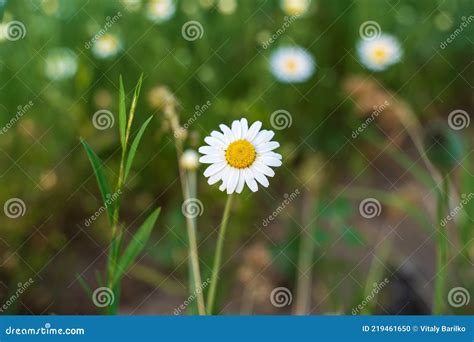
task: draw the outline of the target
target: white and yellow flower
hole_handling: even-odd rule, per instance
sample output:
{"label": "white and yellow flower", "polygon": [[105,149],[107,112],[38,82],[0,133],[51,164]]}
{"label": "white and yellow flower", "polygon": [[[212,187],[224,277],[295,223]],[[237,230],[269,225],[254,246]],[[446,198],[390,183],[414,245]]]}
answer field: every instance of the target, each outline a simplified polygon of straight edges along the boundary
{"label": "white and yellow flower", "polygon": [[150,0],[147,5],[147,17],[151,20],[157,23],[164,22],[168,20],[173,16],[176,11],[176,6],[174,0]]}
{"label": "white and yellow flower", "polygon": [[69,79],[75,75],[77,71],[78,67],[78,63],[76,54],[70,49],[60,47],[62,48],[55,48],[49,51],[45,59],[45,73],[48,78],[52,80],[62,80]]}
{"label": "white and yellow flower", "polygon": [[394,36],[387,34],[381,34],[380,36],[372,39],[362,39],[357,46],[357,53],[362,64],[369,69],[373,71],[382,71],[386,69],[390,66],[399,62],[401,59],[403,52],[400,43]]}
{"label": "white and yellow flower", "polygon": [[97,39],[94,43],[92,47],[92,52],[96,58],[103,59],[114,57],[120,51],[121,47],[121,43],[118,37],[112,34],[107,33]]}
{"label": "white and yellow flower", "polygon": [[294,16],[292,15],[298,16],[303,14],[307,12],[310,6],[311,2],[310,0],[281,0],[280,5],[283,11],[288,15]]}
{"label": "white and yellow flower", "polygon": [[204,172],[204,176],[209,178],[208,183],[212,185],[222,180],[219,190],[226,191],[229,195],[235,192],[241,193],[245,184],[255,193],[258,189],[257,182],[266,188],[269,184],[267,177],[273,177],[275,173],[271,167],[278,167],[282,165],[281,155],[272,151],[280,146],[278,142],[271,141],[275,132],[268,130],[261,130],[262,123],[258,120],[249,127],[246,119],[234,120],[230,128],[223,124],[219,126],[222,132],[214,131],[209,136],[204,139],[208,146],[199,147],[199,152],[205,155],[199,158],[200,163],[211,164]]}
{"label": "white and yellow flower", "polygon": [[313,75],[316,65],[314,60],[310,53],[304,49],[296,46],[294,47],[282,47],[273,52],[270,58],[270,66],[272,74],[281,82],[286,83],[300,83],[306,81]]}

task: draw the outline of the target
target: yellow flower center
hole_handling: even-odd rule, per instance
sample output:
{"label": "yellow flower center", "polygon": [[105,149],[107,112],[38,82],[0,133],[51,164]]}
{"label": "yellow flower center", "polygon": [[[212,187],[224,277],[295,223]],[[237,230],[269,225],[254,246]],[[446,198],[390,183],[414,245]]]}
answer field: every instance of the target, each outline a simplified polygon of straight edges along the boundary
{"label": "yellow flower center", "polygon": [[386,59],[387,53],[385,49],[380,47],[376,48],[375,48],[373,52],[373,56],[376,62],[378,63],[382,62]]}
{"label": "yellow flower center", "polygon": [[293,59],[288,59],[285,64],[285,66],[286,70],[290,73],[292,73],[296,72],[297,68],[297,62]]}
{"label": "yellow flower center", "polygon": [[256,158],[256,151],[254,147],[251,143],[246,140],[241,139],[230,143],[226,151],[225,156],[228,164],[235,168],[241,169],[246,168],[253,164]]}

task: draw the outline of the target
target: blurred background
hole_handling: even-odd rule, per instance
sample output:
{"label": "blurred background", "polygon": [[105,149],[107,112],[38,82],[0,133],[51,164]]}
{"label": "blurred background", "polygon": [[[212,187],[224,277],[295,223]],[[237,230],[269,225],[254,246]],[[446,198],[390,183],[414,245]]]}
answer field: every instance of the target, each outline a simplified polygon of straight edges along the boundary
{"label": "blurred background", "polygon": [[[473,108],[474,3],[470,0],[348,1],[313,0],[307,1],[195,0],[165,1],[142,0],[100,1],[58,0],[1,0],[0,61],[1,88],[0,95],[0,202],[5,209],[0,216],[0,301],[8,304],[2,312],[24,314],[93,314],[99,312],[77,280],[79,274],[94,288],[98,286],[96,271],[104,272],[110,231],[105,214],[87,226],[85,222],[102,204],[94,175],[78,137],[84,137],[103,160],[108,179],[116,179],[120,158],[118,126],[118,80],[122,74],[129,102],[140,73],[145,75],[137,109],[135,130],[150,114],[154,116],[140,146],[123,198],[122,220],[132,233],[151,207],[161,206],[163,211],[144,251],[123,281],[120,314],[171,314],[188,297],[187,237],[173,133],[161,109],[170,93],[178,100],[180,121],[185,127],[185,148],[196,149],[217,125],[245,117],[251,122],[261,120],[265,129],[274,129],[284,161],[267,188],[252,194],[248,189],[236,199],[230,220],[217,306],[222,314],[291,314],[296,303],[301,257],[309,256],[310,263],[304,273],[312,274],[309,302],[309,314],[353,314],[360,303],[367,302],[355,313],[398,314],[430,314],[436,273],[436,191],[428,180],[432,171],[417,143],[427,143],[441,165],[445,161],[453,184],[451,208],[459,207],[464,197],[466,203],[446,227],[449,238],[448,289],[463,287],[468,295],[474,291],[473,203],[468,195],[474,192],[473,131],[469,124]],[[198,240],[203,280],[210,276],[218,227],[226,195],[208,183],[198,170],[198,195],[204,209],[198,220]],[[369,71],[361,62],[356,47],[361,38],[361,24],[374,20],[382,31],[397,37],[403,52],[401,61],[380,72]],[[282,46],[296,46],[306,49],[315,60],[316,70],[306,82],[280,83],[269,66],[272,52]],[[272,305],[271,294],[276,288],[286,288],[292,297],[288,305]],[[467,300],[463,305],[447,306],[451,314],[472,314],[474,306]],[[375,198],[375,214],[364,214],[361,203]],[[7,201],[16,198],[19,212],[7,214]],[[106,122],[96,123],[97,111],[109,113]],[[454,115],[462,117],[462,127],[450,125]],[[275,122],[275,112],[284,113],[284,124]],[[195,32],[185,32],[188,22],[193,21]],[[366,299],[382,283],[375,299]]]}

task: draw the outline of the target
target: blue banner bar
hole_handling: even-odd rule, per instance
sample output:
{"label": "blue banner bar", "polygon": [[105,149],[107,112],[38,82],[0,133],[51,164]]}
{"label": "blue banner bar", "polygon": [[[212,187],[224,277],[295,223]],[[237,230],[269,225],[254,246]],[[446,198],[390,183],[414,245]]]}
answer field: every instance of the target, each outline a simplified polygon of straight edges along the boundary
{"label": "blue banner bar", "polygon": [[116,342],[127,341],[139,342],[190,341],[222,342],[226,341],[261,342],[267,341],[276,342],[342,341],[346,342],[365,341],[418,341],[474,342],[474,316],[310,316],[306,317],[284,316],[239,316],[201,317],[139,316],[0,316],[0,341],[80,341],[97,342],[112,341]]}

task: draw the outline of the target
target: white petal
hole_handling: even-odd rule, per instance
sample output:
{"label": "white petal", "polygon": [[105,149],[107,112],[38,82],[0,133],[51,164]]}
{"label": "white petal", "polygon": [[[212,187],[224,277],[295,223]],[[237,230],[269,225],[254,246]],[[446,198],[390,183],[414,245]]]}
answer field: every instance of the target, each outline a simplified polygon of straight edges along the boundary
{"label": "white petal", "polygon": [[242,131],[240,122],[238,120],[234,120],[232,124],[232,131],[234,135],[235,139],[239,140],[240,139],[242,138],[241,131]]}
{"label": "white petal", "polygon": [[276,158],[260,156],[258,159],[260,162],[268,166],[277,167],[278,167],[282,165],[282,161]]}
{"label": "white petal", "polygon": [[233,169],[229,166],[227,166],[222,172],[222,183],[219,188],[220,191],[224,191],[226,189],[229,179],[230,174],[232,170]]}
{"label": "white petal", "polygon": [[208,178],[208,184],[211,185],[215,184],[216,183],[220,180],[221,180],[223,175],[223,171],[219,171],[214,175]]}
{"label": "white petal", "polygon": [[274,152],[267,152],[263,153],[258,156],[263,157],[265,157],[263,158],[269,157],[281,160],[282,158],[283,157],[279,154]]}
{"label": "white petal", "polygon": [[210,146],[203,146],[198,149],[198,150],[201,154],[218,155],[223,153],[223,151],[224,150],[220,149]]}
{"label": "white petal", "polygon": [[257,160],[256,160],[252,166],[259,172],[260,172],[267,176],[272,177],[275,175],[275,172],[270,168],[261,162]]}
{"label": "white petal", "polygon": [[268,187],[269,183],[269,182],[265,176],[261,173],[257,171],[254,167],[253,165],[251,168],[254,176],[255,178],[262,186],[267,187]]}
{"label": "white petal", "polygon": [[236,192],[240,194],[242,191],[244,187],[245,183],[245,178],[243,172],[243,170],[239,170],[239,177],[236,189]]}
{"label": "white petal", "polygon": [[209,166],[204,172],[204,176],[207,177],[213,176],[223,169],[227,164],[227,162],[225,160],[224,162],[216,163]]}
{"label": "white petal", "polygon": [[252,192],[256,192],[258,190],[258,186],[253,175],[253,172],[251,171],[252,170],[248,168],[243,170],[245,180],[247,185],[250,189]]}
{"label": "white petal", "polygon": [[256,145],[260,144],[265,143],[271,140],[275,134],[273,131],[267,130],[261,130],[252,142]]}
{"label": "white petal", "polygon": [[210,135],[221,141],[225,144],[227,144],[231,141],[228,141],[223,133],[216,131],[212,131]]}
{"label": "white petal", "polygon": [[237,169],[233,168],[231,168],[231,172],[228,178],[227,189],[227,194],[231,194],[234,193],[235,190],[238,182],[238,177],[239,173]]}
{"label": "white petal", "polygon": [[241,123],[242,131],[242,138],[245,138],[247,134],[248,130],[248,124],[247,119],[243,118],[242,118],[240,122]]}
{"label": "white petal", "polygon": [[226,187],[226,185],[224,182],[219,186],[219,190],[221,191],[225,191]]}
{"label": "white petal", "polygon": [[232,141],[236,140],[230,128],[227,126],[223,124],[219,125],[220,128],[224,134],[224,136],[229,140],[227,141]]}
{"label": "white petal", "polygon": [[255,121],[250,127],[246,137],[246,140],[251,141],[255,138],[260,129],[262,125],[263,124],[259,121]]}
{"label": "white petal", "polygon": [[262,144],[258,145],[257,145],[256,149],[257,153],[263,153],[271,151],[279,147],[281,145],[277,142],[273,141]]}
{"label": "white petal", "polygon": [[207,144],[213,147],[224,149],[228,146],[224,143],[218,139],[217,138],[208,136],[204,140]]}
{"label": "white petal", "polygon": [[212,155],[204,155],[206,156],[202,156],[199,158],[199,162],[207,164],[218,163],[224,161],[226,161],[225,160],[224,156]]}

